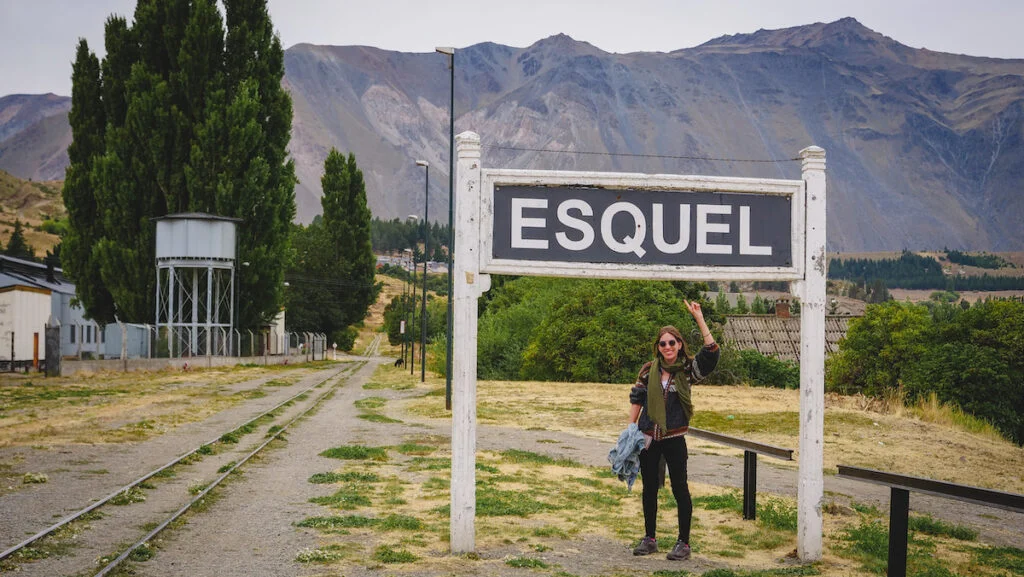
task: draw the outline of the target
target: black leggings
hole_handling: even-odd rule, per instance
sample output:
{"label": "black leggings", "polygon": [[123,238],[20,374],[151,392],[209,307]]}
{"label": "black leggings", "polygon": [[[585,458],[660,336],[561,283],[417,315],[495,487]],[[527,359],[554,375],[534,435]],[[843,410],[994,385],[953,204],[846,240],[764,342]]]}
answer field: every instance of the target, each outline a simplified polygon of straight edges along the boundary
{"label": "black leggings", "polygon": [[692,502],[687,481],[687,463],[688,453],[684,436],[658,441],[652,441],[649,447],[640,453],[640,468],[643,485],[642,497],[646,536],[656,537],[659,479],[659,462],[663,455],[666,460],[672,491],[678,505],[679,540],[689,544],[692,512]]}

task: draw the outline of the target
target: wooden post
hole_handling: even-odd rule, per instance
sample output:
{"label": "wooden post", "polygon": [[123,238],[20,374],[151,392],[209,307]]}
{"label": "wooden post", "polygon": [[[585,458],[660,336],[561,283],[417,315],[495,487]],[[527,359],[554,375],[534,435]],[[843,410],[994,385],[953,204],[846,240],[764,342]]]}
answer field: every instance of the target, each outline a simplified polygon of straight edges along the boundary
{"label": "wooden post", "polygon": [[806,188],[806,232],[804,280],[794,283],[801,301],[800,406],[797,554],[802,561],[816,561],[822,557],[822,536],[824,387],[826,262],[826,202],[825,151],[816,145],[801,150],[802,175]]}
{"label": "wooden post", "polygon": [[475,546],[475,473],[477,346],[477,303],[479,296],[490,288],[490,277],[479,273],[480,224],[481,196],[480,136],[471,132],[465,132],[457,135],[457,204],[455,208],[455,249],[453,286],[452,431],[451,439],[452,449],[450,528],[450,549],[453,554],[473,552]]}

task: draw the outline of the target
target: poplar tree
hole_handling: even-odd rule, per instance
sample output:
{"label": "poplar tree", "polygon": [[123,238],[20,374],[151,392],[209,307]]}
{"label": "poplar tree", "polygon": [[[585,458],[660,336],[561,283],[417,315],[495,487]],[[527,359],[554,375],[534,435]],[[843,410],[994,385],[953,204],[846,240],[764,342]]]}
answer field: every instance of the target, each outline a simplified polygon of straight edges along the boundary
{"label": "poplar tree", "polygon": [[[279,309],[290,222],[294,216],[294,166],[284,157],[290,134],[291,102],[280,84],[284,74],[283,51],[273,32],[264,0],[225,0],[223,20],[214,0],[139,0],[131,27],[123,18],[110,17],[105,30],[106,51],[98,81],[94,73],[94,56],[80,43],[73,89],[73,109],[96,110],[104,119],[98,123],[88,114],[72,122],[74,143],[83,143],[81,154],[73,155],[64,198],[69,206],[72,250],[65,249],[65,267],[86,290],[82,297],[88,314],[97,319],[151,322],[155,305],[155,217],[182,212],[205,212],[242,219],[237,236],[237,259],[251,265],[239,268],[240,326],[253,327],[271,319]],[[90,210],[95,211],[92,228],[85,223]],[[95,106],[97,81],[102,106]],[[109,292],[112,311],[102,297]]]}
{"label": "poplar tree", "polygon": [[374,281],[376,259],[372,251],[370,229],[371,216],[367,204],[363,177],[352,154],[347,157],[333,148],[325,159],[321,203],[324,216],[307,227],[295,227],[292,245],[294,249],[293,260],[288,275],[290,285],[287,297],[288,309],[286,320],[289,330],[320,332],[326,333],[344,349],[351,345],[351,335],[344,329],[363,320],[377,293]]}
{"label": "poplar tree", "polygon": [[102,94],[101,70],[98,58],[90,51],[86,40],[80,39],[72,72],[73,90],[69,122],[76,137],[68,147],[70,164],[66,172],[62,195],[68,214],[69,227],[62,240],[61,259],[64,274],[75,280],[77,297],[83,304],[88,316],[101,324],[114,322],[114,306],[111,294],[103,283],[98,262],[91,257],[91,251],[102,230],[98,221],[98,211],[91,179],[91,172],[94,160],[104,152],[105,116]]}

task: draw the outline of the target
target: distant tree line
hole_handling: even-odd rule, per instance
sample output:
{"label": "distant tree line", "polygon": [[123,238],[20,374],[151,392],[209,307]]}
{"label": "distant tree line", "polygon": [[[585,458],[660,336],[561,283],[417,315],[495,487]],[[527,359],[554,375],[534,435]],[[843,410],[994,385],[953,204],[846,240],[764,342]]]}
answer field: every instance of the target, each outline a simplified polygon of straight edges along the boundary
{"label": "distant tree line", "polygon": [[904,251],[898,259],[830,259],[828,274],[829,279],[851,280],[862,286],[880,281],[885,287],[910,289],[975,290],[985,291],[998,290],[1024,290],[1024,276],[1016,277],[967,276],[945,275],[939,262],[932,258],[919,256],[909,251]]}
{"label": "distant tree line", "polygon": [[[371,235],[373,250],[378,253],[399,253],[408,248],[419,250],[424,238],[422,221],[408,219],[404,220],[396,218],[391,220],[383,220],[375,216],[371,223]],[[429,240],[430,260],[437,262],[443,262],[447,260],[450,227],[434,221],[428,228]]]}
{"label": "distant tree line", "polygon": [[996,255],[985,253],[984,252],[980,255],[973,255],[956,250],[949,250],[945,250],[946,258],[952,263],[989,269],[1012,268],[1016,268],[1013,264]]}

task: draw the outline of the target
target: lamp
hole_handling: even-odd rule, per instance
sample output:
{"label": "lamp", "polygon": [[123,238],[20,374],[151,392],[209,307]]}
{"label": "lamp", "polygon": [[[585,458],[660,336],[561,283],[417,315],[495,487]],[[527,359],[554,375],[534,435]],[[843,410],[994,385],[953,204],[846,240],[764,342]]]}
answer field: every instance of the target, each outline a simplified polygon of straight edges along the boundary
{"label": "lamp", "polygon": [[425,190],[423,234],[424,236],[424,269],[423,290],[421,314],[421,382],[425,382],[425,348],[427,327],[426,306],[427,263],[429,251],[429,223],[428,212],[429,204],[428,200],[429,194],[429,162],[422,160],[415,160],[416,166],[423,166],[425,169]]}
{"label": "lamp", "polygon": [[454,183],[454,84],[455,76],[454,67],[455,47],[436,47],[434,51],[449,56],[450,85],[449,132],[449,213],[448,217],[449,233],[448,258],[447,266],[448,272],[448,297],[446,343],[446,392],[445,399],[446,409],[451,410],[451,398],[453,339],[453,302],[454,298],[453,289],[454,221],[453,219]]}

